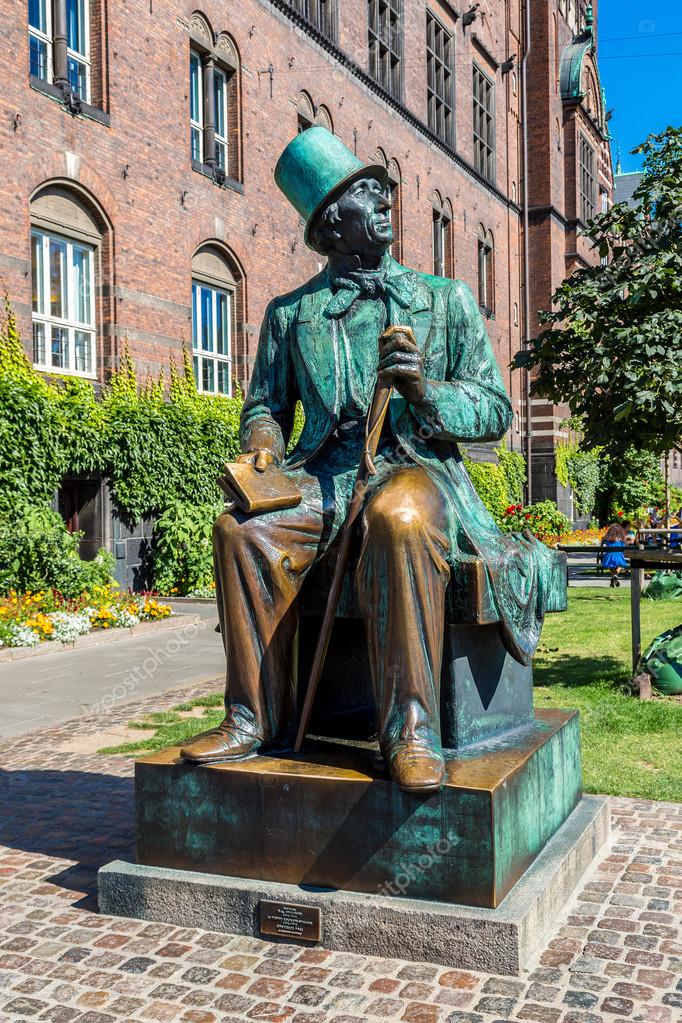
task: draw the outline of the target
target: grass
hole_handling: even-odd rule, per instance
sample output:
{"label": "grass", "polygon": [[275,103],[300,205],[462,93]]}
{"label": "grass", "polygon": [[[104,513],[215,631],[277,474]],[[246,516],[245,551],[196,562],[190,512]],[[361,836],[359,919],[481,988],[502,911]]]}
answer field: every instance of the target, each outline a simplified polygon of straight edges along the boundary
{"label": "grass", "polygon": [[[682,802],[682,704],[670,698],[641,702],[627,694],[626,688],[630,675],[630,600],[628,591],[615,592],[597,588],[576,588],[569,591],[568,613],[548,616],[535,662],[535,702],[537,707],[572,707],[580,710],[585,791]],[[681,623],[682,607],[678,601],[643,601],[641,607],[643,649],[660,633]]]}
{"label": "grass", "polygon": [[[584,791],[682,802],[682,704],[671,699],[641,702],[626,693],[630,672],[630,612],[629,591],[612,591],[601,588],[575,588],[569,591],[569,612],[548,617],[535,661],[535,702],[538,707],[572,707],[580,710],[583,749]],[[101,752],[139,755],[182,743],[196,733],[216,726],[222,719],[222,693],[180,704],[170,711],[149,715],[142,721],[130,722],[130,726],[148,732],[137,742],[109,748]],[[645,648],[659,632],[681,623],[682,605],[675,601],[656,602],[643,600],[642,605],[642,640]],[[182,717],[197,707],[205,709],[202,717]]]}

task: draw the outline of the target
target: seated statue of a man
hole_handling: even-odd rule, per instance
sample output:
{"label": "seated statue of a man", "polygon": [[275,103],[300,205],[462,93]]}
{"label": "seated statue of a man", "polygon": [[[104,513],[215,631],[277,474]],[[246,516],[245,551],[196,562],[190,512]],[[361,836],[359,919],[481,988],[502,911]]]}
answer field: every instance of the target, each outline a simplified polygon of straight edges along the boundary
{"label": "seated statue of a man", "polygon": [[[457,444],[501,439],[511,425],[511,406],[477,305],[465,284],[407,269],[391,257],[392,230],[387,175],[382,166],[364,166],[336,136],[316,126],[291,141],[274,171],[277,184],[305,221],[305,242],[328,260],[325,268],[302,287],[269,303],[240,427],[241,457],[262,471],[271,461],[282,466],[304,495],[299,506],[256,515],[226,510],[215,523],[214,548],[218,608],[227,661],[226,717],[219,727],[186,743],[183,757],[202,764],[239,759],[292,738],[297,708],[294,643],[297,627],[297,599],[309,569],[334,546],[348,508],[364,439],[365,423],[378,375],[395,387],[362,513],[355,583],[366,630],[381,749],[389,774],[404,790],[431,791],[444,784],[444,761],[440,735],[440,686],[446,591],[461,561],[483,559],[490,600],[498,613],[503,641],[514,658],[527,664],[539,637],[550,570],[541,545],[532,539],[501,534],[469,482]],[[306,423],[294,452],[286,456],[297,399],[302,403]],[[382,338],[389,326],[403,328]]]}

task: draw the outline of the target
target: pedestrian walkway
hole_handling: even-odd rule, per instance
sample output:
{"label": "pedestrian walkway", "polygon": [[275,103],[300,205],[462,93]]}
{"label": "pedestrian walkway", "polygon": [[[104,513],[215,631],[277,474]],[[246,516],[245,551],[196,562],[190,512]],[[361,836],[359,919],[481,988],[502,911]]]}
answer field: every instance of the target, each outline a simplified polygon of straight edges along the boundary
{"label": "pedestrian walkway", "polygon": [[220,636],[215,631],[217,613],[215,603],[180,604],[175,609],[180,613],[193,616],[190,624],[179,625],[178,629],[70,651],[57,651],[41,656],[0,664],[0,740],[75,718],[79,715],[106,712],[113,707],[147,695],[210,679],[220,679],[214,687],[220,690],[224,673],[224,655]]}
{"label": "pedestrian walkway", "polygon": [[613,839],[557,922],[554,936],[523,977],[509,978],[398,960],[386,960],[134,920],[100,916],[96,906],[97,867],[115,858],[133,859],[133,763],[128,758],[62,751],[79,745],[75,742],[126,720],[214,690],[210,684],[197,684],[121,705],[0,744],[0,1023],[239,1023],[392,1023],[506,1023],[513,1020],[557,1023],[680,1023],[682,1012],[682,805],[612,799]]}

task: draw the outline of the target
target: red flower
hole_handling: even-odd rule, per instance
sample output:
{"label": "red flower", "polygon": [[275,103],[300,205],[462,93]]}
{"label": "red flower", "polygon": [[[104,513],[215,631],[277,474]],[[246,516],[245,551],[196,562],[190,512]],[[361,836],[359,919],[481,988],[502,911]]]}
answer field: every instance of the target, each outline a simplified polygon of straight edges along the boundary
{"label": "red flower", "polygon": [[520,504],[519,503],[516,507],[517,512],[518,511],[522,511],[523,510],[523,506]]}
{"label": "red flower", "polygon": [[623,517],[623,511],[620,511],[616,514],[618,514],[618,517]]}
{"label": "red flower", "polygon": [[531,515],[530,513],[526,513],[525,515],[525,519],[527,520],[531,519]]}

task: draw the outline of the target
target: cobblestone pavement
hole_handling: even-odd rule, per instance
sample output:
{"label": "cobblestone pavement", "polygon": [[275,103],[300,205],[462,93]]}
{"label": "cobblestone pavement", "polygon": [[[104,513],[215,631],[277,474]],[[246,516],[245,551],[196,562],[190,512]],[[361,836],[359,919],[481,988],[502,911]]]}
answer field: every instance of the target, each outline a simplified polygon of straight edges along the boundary
{"label": "cobblestone pavement", "polygon": [[682,1013],[682,805],[615,799],[612,803],[614,839],[558,922],[555,935],[523,978],[505,978],[425,965],[346,954],[97,915],[95,896],[96,868],[114,858],[132,859],[132,763],[127,759],[94,754],[60,753],[60,746],[149,710],[162,709],[208,689],[196,686],[130,705],[104,717],[83,718],[0,746],[0,1022],[47,1021],[54,1023],[126,1023],[130,1021],[194,1023],[356,1023],[400,1020],[406,1023],[486,1023],[525,1020],[541,1023],[680,1023]]}

